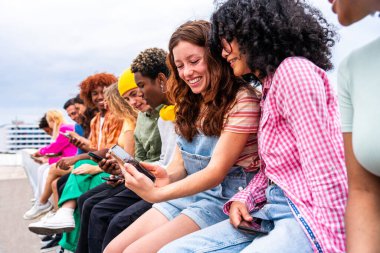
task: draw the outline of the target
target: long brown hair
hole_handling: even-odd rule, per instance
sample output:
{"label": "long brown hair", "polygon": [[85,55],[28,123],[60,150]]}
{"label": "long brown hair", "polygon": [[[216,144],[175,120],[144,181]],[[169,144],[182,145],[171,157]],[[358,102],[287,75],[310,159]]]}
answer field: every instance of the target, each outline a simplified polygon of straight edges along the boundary
{"label": "long brown hair", "polygon": [[[227,111],[234,100],[237,92],[244,84],[241,80],[237,79],[233,74],[232,70],[226,61],[218,54],[212,50],[210,50],[208,37],[212,25],[206,21],[200,20],[198,21],[189,21],[180,26],[172,35],[169,42],[169,53],[167,63],[171,73],[167,84],[170,101],[176,105],[176,132],[184,137],[189,141],[200,131],[207,136],[220,136],[223,126],[224,117]],[[173,50],[182,40],[198,46],[205,48],[205,60],[207,65],[207,69],[210,74],[210,83],[207,89],[203,95],[193,93],[188,85],[180,78],[174,61]]]}

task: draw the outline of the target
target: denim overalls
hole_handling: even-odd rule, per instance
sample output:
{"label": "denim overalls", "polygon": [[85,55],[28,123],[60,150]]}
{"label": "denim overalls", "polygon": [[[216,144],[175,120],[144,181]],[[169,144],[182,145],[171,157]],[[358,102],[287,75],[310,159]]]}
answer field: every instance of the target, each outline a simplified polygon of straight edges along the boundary
{"label": "denim overalls", "polygon": [[[247,184],[253,176],[253,173],[246,173],[242,167],[238,166],[233,166],[221,184],[211,189],[194,195],[155,204],[153,206],[170,220],[173,219],[181,213],[191,218],[200,228],[204,228],[226,219],[228,216],[223,213],[223,205],[235,194],[241,189],[245,188]],[[177,143],[180,148],[186,171],[189,176],[207,167],[219,138],[214,136],[213,137],[197,134],[190,143],[183,136],[178,136]]]}

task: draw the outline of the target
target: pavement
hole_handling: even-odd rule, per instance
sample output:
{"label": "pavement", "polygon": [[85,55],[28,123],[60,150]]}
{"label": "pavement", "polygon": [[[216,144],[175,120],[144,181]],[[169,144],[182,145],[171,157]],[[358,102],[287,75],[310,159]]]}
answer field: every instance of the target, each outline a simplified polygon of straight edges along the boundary
{"label": "pavement", "polygon": [[0,166],[0,220],[1,224],[0,233],[0,253],[35,253],[40,252],[40,246],[41,246],[39,237],[28,230],[28,224],[38,220],[27,221],[22,218],[23,214],[32,206],[31,200],[32,196],[32,190],[22,167],[18,166]]}

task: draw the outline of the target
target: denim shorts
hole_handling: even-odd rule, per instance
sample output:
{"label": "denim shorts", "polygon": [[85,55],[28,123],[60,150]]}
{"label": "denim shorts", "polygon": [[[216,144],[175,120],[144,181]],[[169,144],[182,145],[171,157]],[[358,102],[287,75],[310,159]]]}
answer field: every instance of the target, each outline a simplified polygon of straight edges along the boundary
{"label": "denim shorts", "polygon": [[193,220],[201,229],[212,225],[228,218],[228,217],[223,211],[223,205],[234,195],[241,189],[245,188],[251,178],[250,174],[246,174],[242,167],[234,167],[234,170],[227,175],[222,184],[209,190],[190,196],[159,203],[153,205],[153,207],[162,213],[168,220],[172,220],[180,214],[184,214]]}

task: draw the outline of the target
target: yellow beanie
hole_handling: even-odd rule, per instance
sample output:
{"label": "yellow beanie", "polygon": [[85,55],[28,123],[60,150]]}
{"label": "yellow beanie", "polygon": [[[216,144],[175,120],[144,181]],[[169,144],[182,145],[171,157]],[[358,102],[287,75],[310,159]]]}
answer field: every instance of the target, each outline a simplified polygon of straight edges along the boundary
{"label": "yellow beanie", "polygon": [[119,93],[121,96],[125,93],[134,88],[137,88],[137,86],[134,79],[134,75],[129,67],[128,69],[124,71],[121,75],[118,80],[118,89]]}

